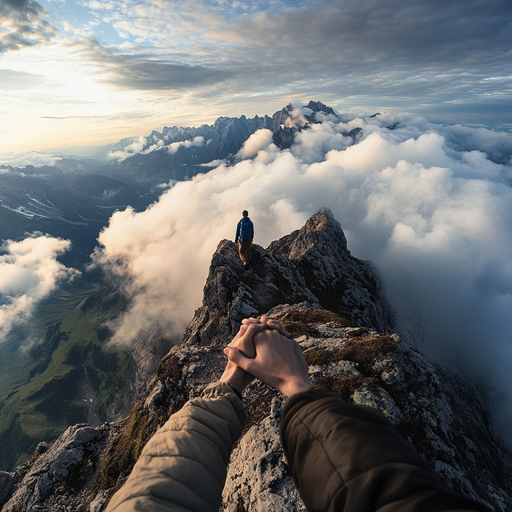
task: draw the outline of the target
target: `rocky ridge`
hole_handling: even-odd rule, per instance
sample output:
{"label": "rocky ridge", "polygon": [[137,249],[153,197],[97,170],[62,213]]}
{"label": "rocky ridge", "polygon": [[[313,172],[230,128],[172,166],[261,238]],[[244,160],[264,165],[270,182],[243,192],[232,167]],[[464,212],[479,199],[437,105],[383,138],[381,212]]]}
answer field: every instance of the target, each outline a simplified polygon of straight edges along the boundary
{"label": "rocky ridge", "polygon": [[348,249],[346,239],[339,223],[328,209],[324,208],[311,217],[302,228],[274,242],[265,250],[257,245],[253,245],[253,255],[249,271],[244,272],[234,243],[227,240],[221,241],[212,259],[209,275],[204,290],[203,304],[196,312],[184,335],[184,345],[225,345],[235,336],[243,318],[260,315],[280,304],[307,302],[315,307],[327,309],[343,317],[349,326],[365,325],[384,332],[393,332],[395,325],[394,314],[387,302],[378,272],[372,263],[354,258]]}
{"label": "rocky ridge", "polygon": [[[476,390],[453,369],[431,362],[393,333],[393,317],[374,267],[350,256],[341,227],[326,209],[312,217],[302,229],[270,245],[266,251],[255,245],[253,269],[244,273],[232,242],[222,241],[213,257],[202,304],[186,331],[183,344],[172,348],[162,360],[144,395],[126,419],[94,428],[84,425],[71,426],[52,446],[41,446],[29,462],[12,474],[0,473],[0,495],[6,501],[1,512],[80,510],[101,511],[109,497],[124,481],[146,442],[170,414],[180,409],[186,401],[199,395],[206,385],[219,378],[226,363],[222,349],[238,328],[242,317],[267,312],[282,322],[300,344],[308,363],[312,380],[348,401],[374,407],[382,411],[451,487],[487,503],[496,511],[512,510],[512,455],[494,435],[486,409]],[[222,510],[231,511],[279,510],[292,511],[305,509],[287,468],[278,436],[283,398],[278,392],[257,381],[243,392],[248,418],[243,435],[233,450],[224,491]]]}

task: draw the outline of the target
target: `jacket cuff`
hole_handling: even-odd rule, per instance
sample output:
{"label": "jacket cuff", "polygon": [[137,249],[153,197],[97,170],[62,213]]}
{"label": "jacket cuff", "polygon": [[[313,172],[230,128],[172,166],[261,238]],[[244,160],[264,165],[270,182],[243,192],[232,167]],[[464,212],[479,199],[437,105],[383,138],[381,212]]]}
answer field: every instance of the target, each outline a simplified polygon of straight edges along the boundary
{"label": "jacket cuff", "polygon": [[229,383],[220,382],[223,384],[227,384],[235,393],[240,399],[240,400],[244,399],[242,397],[242,395],[234,386]]}
{"label": "jacket cuff", "polygon": [[292,396],[287,400],[283,408],[283,417],[281,427],[281,440],[283,441],[286,429],[293,417],[301,408],[308,404],[321,398],[334,397],[343,402],[339,396],[320,387],[314,386]]}
{"label": "jacket cuff", "polygon": [[223,396],[229,400],[240,418],[242,425],[245,423],[246,417],[246,413],[241,394],[233,387],[230,384],[219,381],[209,384],[203,391],[200,397],[207,398],[213,398]]}
{"label": "jacket cuff", "polygon": [[213,398],[214,397],[234,393],[242,401],[242,396],[234,387],[227,383],[221,381],[217,381],[208,385],[203,391],[202,394],[203,397]]}

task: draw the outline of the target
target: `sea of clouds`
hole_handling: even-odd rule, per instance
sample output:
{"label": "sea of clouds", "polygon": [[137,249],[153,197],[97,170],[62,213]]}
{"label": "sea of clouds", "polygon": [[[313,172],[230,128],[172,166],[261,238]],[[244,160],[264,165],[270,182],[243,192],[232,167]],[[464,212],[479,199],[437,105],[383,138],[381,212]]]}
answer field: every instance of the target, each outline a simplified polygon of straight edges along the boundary
{"label": "sea of clouds", "polygon": [[[115,213],[99,237],[100,244],[92,259],[122,281],[128,293],[133,297],[129,310],[116,322],[112,343],[131,343],[141,329],[157,325],[179,336],[200,304],[212,254],[221,239],[233,239],[241,210],[248,209],[255,226],[255,243],[264,246],[298,228],[321,207],[328,206],[343,227],[353,256],[374,261],[386,279],[393,303],[406,319],[410,311],[418,311],[424,325],[423,351],[431,357],[454,366],[496,402],[495,419],[502,432],[512,424],[512,337],[512,258],[512,134],[479,127],[434,124],[419,116],[384,114],[369,118],[338,118],[317,113],[322,122],[298,133],[290,150],[276,148],[269,130],[258,131],[247,140],[235,164],[216,162],[217,167],[188,181],[171,184],[154,204],[140,214],[129,208]],[[20,297],[40,297],[45,265],[53,261],[51,284],[70,271],[54,265],[61,242],[47,240],[49,255],[36,263],[19,278],[1,284],[3,294],[11,285],[9,311],[24,315]],[[1,265],[19,265],[22,260],[16,244],[6,245]],[[301,110],[295,112],[291,122],[296,126],[305,125]],[[346,134],[360,127],[356,140]],[[19,243],[33,244],[37,237]],[[13,323],[7,318],[4,329]]]}
{"label": "sea of clouds", "polygon": [[[114,343],[129,343],[140,328],[156,324],[180,334],[199,305],[212,254],[221,239],[233,239],[241,210],[248,209],[256,228],[255,242],[266,247],[270,242],[301,227],[311,214],[327,205],[343,226],[352,255],[376,262],[394,293],[395,305],[419,311],[425,328],[423,349],[429,356],[457,367],[470,381],[485,387],[490,397],[501,400],[499,421],[502,426],[512,420],[512,374],[509,369],[512,364],[512,258],[512,134],[479,127],[438,125],[418,116],[385,114],[369,118],[355,118],[341,122],[333,116],[322,116],[323,122],[300,132],[290,150],[280,151],[272,142],[271,132],[263,129],[250,137],[238,155],[240,162],[230,166],[223,164],[189,181],[177,183],[160,197],[159,201],[140,214],[130,209],[115,213],[99,238],[100,246],[93,259],[124,279],[133,299],[130,309],[117,325]],[[355,144],[347,134],[356,127],[362,129]],[[294,117],[297,127],[304,123],[298,110]]]}
{"label": "sea of clouds", "polygon": [[[63,157],[47,153],[35,151],[23,152],[19,151],[15,152],[4,152],[0,151],[0,166],[9,166],[21,168],[29,166],[39,167],[46,166],[52,166]],[[8,169],[4,169],[0,168],[0,173],[4,172],[8,172]]]}

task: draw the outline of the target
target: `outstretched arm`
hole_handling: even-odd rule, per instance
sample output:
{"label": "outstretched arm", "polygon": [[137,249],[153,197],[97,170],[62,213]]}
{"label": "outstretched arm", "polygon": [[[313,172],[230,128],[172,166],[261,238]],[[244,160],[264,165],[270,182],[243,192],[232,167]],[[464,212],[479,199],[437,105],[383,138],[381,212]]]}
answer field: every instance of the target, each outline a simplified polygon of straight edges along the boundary
{"label": "outstretched arm", "polygon": [[358,512],[362,510],[375,512],[421,510],[425,512],[448,511],[489,511],[486,506],[452,491],[438,478],[410,444],[401,437],[382,413],[373,409],[346,403],[336,395],[321,388],[311,387],[306,361],[297,343],[273,329],[254,332],[253,341],[256,354],[252,359],[230,346],[224,350],[228,358],[249,373],[291,398],[284,407],[281,432],[282,442],[290,468],[308,510],[323,512],[333,511]]}
{"label": "outstretched arm", "polygon": [[155,512],[218,512],[230,454],[234,443],[241,435],[245,419],[245,413],[242,402],[230,386],[223,383],[216,383],[207,387],[201,397],[187,402],[181,410],[171,416],[162,428],[158,430],[145,447],[124,486],[115,494],[107,508],[107,512],[134,512],[144,510]]}
{"label": "outstretched arm", "polygon": [[[154,512],[215,512],[219,510],[228,463],[233,444],[241,435],[245,419],[245,411],[239,394],[253,378],[229,360],[220,382],[208,386],[200,397],[187,402],[181,410],[171,416],[162,428],[148,442],[125,484],[114,496],[108,507],[108,512],[134,512],[138,510],[150,510]],[[232,343],[248,357],[256,356],[252,340],[253,334],[267,327],[261,322],[249,322],[242,326]]]}

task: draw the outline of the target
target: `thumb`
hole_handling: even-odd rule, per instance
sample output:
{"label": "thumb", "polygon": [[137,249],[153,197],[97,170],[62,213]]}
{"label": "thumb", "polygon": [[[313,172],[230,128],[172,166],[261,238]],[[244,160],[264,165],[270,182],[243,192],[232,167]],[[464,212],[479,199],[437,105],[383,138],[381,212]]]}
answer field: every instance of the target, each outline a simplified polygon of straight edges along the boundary
{"label": "thumb", "polygon": [[240,352],[236,349],[229,347],[224,348],[224,353],[230,361],[234,363],[241,368],[245,370],[247,369],[251,362],[251,359],[247,358]]}

